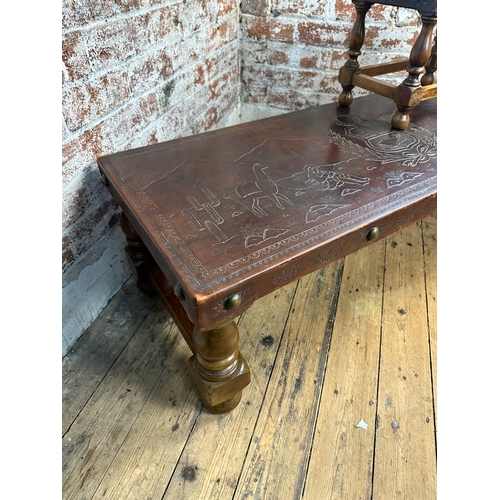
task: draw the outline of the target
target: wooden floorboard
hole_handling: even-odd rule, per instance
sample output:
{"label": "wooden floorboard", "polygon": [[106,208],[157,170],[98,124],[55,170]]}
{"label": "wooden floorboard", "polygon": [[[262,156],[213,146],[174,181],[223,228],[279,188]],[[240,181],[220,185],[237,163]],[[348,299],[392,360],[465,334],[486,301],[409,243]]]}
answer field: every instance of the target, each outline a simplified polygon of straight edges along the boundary
{"label": "wooden floorboard", "polygon": [[158,299],[144,294],[138,289],[133,280],[129,280],[77,343],[63,359],[62,368],[62,405],[63,409],[62,422],[62,429],[64,434],[103,379],[120,354],[151,310]]}
{"label": "wooden floorboard", "polygon": [[242,334],[240,340],[240,347],[252,369],[253,380],[251,385],[244,393],[242,401],[235,411],[228,414],[216,417],[205,411],[201,412],[194,429],[179,460],[172,479],[166,490],[164,498],[175,499],[211,498],[224,499],[232,499],[236,488],[254,431],[262,406],[283,334],[284,327],[290,314],[298,283],[293,283],[253,305],[258,306],[252,315],[251,309],[242,315],[238,324],[241,332],[252,332],[251,336]]}
{"label": "wooden floorboard", "polygon": [[[374,497],[379,498],[427,500],[435,495],[436,471],[436,453],[433,412],[432,382],[429,343],[422,233],[420,225],[414,225],[386,239],[386,252],[382,330],[375,450],[374,485]],[[419,336],[414,332],[423,332]]]}
{"label": "wooden floorboard", "polygon": [[385,239],[373,244],[369,251],[363,250],[349,256],[345,262],[326,375],[322,394],[319,414],[304,498],[312,500],[320,499],[347,499],[370,498],[372,487],[372,477],[378,379],[383,296],[383,285],[385,250]]}
{"label": "wooden floorboard", "polygon": [[225,415],[211,415],[201,406],[186,367],[190,351],[161,301],[138,291],[132,283],[127,283],[63,360],[62,499],[152,499],[269,499],[273,500],[360,499],[388,500],[393,498],[430,500],[436,497],[436,302],[436,217],[431,217],[303,278],[256,302],[239,318],[240,348],[252,369],[252,381],[235,411]]}

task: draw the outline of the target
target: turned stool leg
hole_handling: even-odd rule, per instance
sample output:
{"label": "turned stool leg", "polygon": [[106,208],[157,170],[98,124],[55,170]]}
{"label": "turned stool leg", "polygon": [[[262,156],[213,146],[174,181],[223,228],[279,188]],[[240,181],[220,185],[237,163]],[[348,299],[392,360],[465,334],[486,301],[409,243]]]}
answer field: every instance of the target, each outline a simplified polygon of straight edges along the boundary
{"label": "turned stool leg", "polygon": [[138,287],[144,292],[150,294],[155,294],[156,292],[145,269],[145,263],[152,258],[147,248],[123,212],[122,213],[120,223],[128,244],[125,249],[134,269],[137,280]]}
{"label": "turned stool leg", "polygon": [[338,79],[342,86],[343,90],[339,96],[338,101],[341,106],[349,106],[353,100],[352,89],[355,87],[352,84],[352,76],[360,66],[358,58],[361,54],[361,48],[363,45],[365,37],[365,22],[366,14],[372,5],[368,3],[355,4],[356,14],[355,22],[349,36],[349,57],[345,64],[340,70]]}
{"label": "turned stool leg", "polygon": [[426,72],[422,78],[421,81],[422,86],[432,85],[435,81],[434,74],[437,69],[437,37],[436,35],[434,45],[431,51],[431,55],[428,63],[425,68]]}
{"label": "turned stool leg", "polygon": [[433,35],[435,26],[438,18],[421,14],[422,28],[418,38],[410,53],[409,64],[407,69],[408,77],[397,87],[394,99],[397,108],[392,117],[391,124],[393,128],[402,130],[406,128],[410,121],[409,112],[413,107],[419,103],[419,99],[412,99],[414,91],[421,87],[420,77],[425,71],[425,65],[429,62],[433,43]]}
{"label": "turned stool leg", "polygon": [[235,321],[202,332],[196,326],[193,333],[193,340],[195,355],[189,359],[190,372],[196,383],[205,407],[212,413],[227,413],[237,406],[241,399],[242,389],[248,385],[251,379],[249,367],[239,351],[239,332]]}

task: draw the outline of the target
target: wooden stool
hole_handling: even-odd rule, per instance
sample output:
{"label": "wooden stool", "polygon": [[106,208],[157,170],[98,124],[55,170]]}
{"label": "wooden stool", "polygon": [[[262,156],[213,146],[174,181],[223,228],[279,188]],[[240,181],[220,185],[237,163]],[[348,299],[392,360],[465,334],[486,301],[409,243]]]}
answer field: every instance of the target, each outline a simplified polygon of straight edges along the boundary
{"label": "wooden stool", "polygon": [[[392,99],[397,107],[392,116],[391,124],[393,128],[402,130],[406,128],[410,121],[409,114],[410,110],[424,100],[437,97],[437,86],[434,82],[434,74],[437,69],[437,37],[433,40],[434,28],[437,22],[437,0],[386,0],[378,1],[352,0],[356,9],[356,19],[349,38],[349,58],[339,73],[339,81],[344,89],[339,96],[339,103],[343,106],[349,106],[353,100],[352,89],[357,86]],[[418,38],[410,53],[409,60],[393,63],[388,63],[361,67],[358,61],[365,38],[365,15],[374,3],[417,9],[421,16],[422,28]],[[398,72],[407,69],[408,77],[398,86],[375,78],[375,76]]]}
{"label": "wooden stool", "polygon": [[127,251],[136,271],[139,286],[146,291],[155,290],[161,296],[193,353],[188,365],[206,408],[215,413],[231,411],[241,399],[242,389],[250,383],[250,370],[238,347],[239,332],[234,320],[257,299],[299,278],[436,212],[436,102],[428,100],[414,110],[412,123],[403,132],[390,129],[391,101],[374,94],[354,100],[349,108],[330,104],[102,157],[98,161],[103,181],[123,210],[122,225],[128,244]]}

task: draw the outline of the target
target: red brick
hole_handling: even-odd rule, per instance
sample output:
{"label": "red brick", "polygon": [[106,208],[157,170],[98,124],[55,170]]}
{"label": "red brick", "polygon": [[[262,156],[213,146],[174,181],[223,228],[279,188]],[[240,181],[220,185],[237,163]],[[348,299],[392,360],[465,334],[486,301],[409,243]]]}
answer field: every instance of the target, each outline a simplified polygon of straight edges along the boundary
{"label": "red brick", "polygon": [[334,102],[337,96],[324,95],[314,92],[302,92],[298,90],[277,88],[268,88],[266,100],[266,104],[293,110],[303,109],[315,106],[329,102]]}
{"label": "red brick", "polygon": [[136,135],[124,146],[123,150],[140,147],[160,142],[171,140],[181,136],[184,128],[184,119],[185,113],[182,103],[180,106],[166,109],[165,113],[155,120],[151,121],[146,129],[140,134]]}
{"label": "red brick", "polygon": [[205,74],[207,70],[206,64],[204,63],[202,64],[197,65],[193,72],[194,76],[194,84],[197,85],[202,85],[206,82],[206,78]]}
{"label": "red brick", "polygon": [[228,87],[230,78],[228,74],[226,73],[213,82],[209,86],[209,96],[211,100],[215,100],[221,96]]}
{"label": "red brick", "polygon": [[180,102],[185,101],[187,97],[192,95],[200,88],[206,88],[206,87],[194,84],[194,74],[192,70],[186,70],[182,72],[176,72],[175,77],[168,81],[162,90],[162,97],[161,104],[163,108],[175,106]]}
{"label": "red brick", "polygon": [[225,117],[228,113],[232,112],[238,104],[239,96],[239,86],[233,85],[226,94],[223,95],[221,99],[217,102],[218,110],[219,117],[221,118]]}
{"label": "red brick", "polygon": [[182,28],[180,18],[180,10],[183,5],[177,4],[150,12],[146,16],[146,21],[152,42],[156,43],[165,42],[169,40],[182,35]]}
{"label": "red brick", "polygon": [[241,13],[251,14],[257,16],[262,16],[264,17],[269,15],[270,9],[267,0],[241,0]]}
{"label": "red brick", "polygon": [[144,138],[143,145],[148,146],[146,145],[157,144],[159,141],[157,135],[157,131],[155,130],[148,130]]}
{"label": "red brick", "polygon": [[139,104],[145,121],[148,122],[157,117],[159,113],[159,107],[157,98],[156,93],[150,93],[150,94],[140,99]]}
{"label": "red brick", "polygon": [[312,90],[316,90],[316,83],[318,79],[318,71],[299,71],[294,74],[293,80],[294,82],[294,86],[299,88]]}
{"label": "red brick", "polygon": [[115,3],[119,6],[119,10],[124,13],[127,13],[131,11],[163,3],[163,0],[115,0]]}
{"label": "red brick", "polygon": [[133,17],[109,22],[101,28],[91,30],[88,39],[88,46],[89,54],[95,70],[98,70],[102,68],[124,60],[131,56],[135,55],[149,43],[144,20],[140,17]]}
{"label": "red brick", "polygon": [[217,53],[210,56],[204,61],[203,67],[206,74],[206,78],[209,80],[219,73],[219,69],[220,65],[224,66],[221,62],[221,60],[228,56],[226,53],[222,54],[218,51]]}
{"label": "red brick", "polygon": [[226,16],[237,11],[237,5],[235,1],[233,0],[218,0],[218,10],[217,15],[220,17]]}
{"label": "red brick", "polygon": [[335,13],[337,19],[342,20],[354,21],[356,14],[355,7],[351,0],[335,0]]}
{"label": "red brick", "polygon": [[329,94],[334,94],[336,90],[334,83],[337,79],[337,74],[325,74],[324,72],[312,71],[297,71],[293,79],[294,83],[294,87],[299,90],[304,90]]}
{"label": "red brick", "polygon": [[233,66],[230,70],[230,80],[232,84],[236,87],[240,86],[239,85],[239,77],[241,72],[239,67],[235,66]]}
{"label": "red brick", "polygon": [[205,25],[207,25],[215,21],[218,9],[218,5],[212,2],[195,0],[185,0],[180,11],[180,20],[182,29],[185,34],[195,32]]}
{"label": "red brick", "polygon": [[196,123],[193,128],[195,134],[199,134],[209,130],[213,128],[213,127],[217,122],[219,118],[218,110],[216,106],[212,106],[205,112],[203,114]]}
{"label": "red brick", "polygon": [[199,133],[199,125],[202,120],[201,117],[202,110],[206,107],[200,103],[208,103],[208,96],[207,87],[201,89],[183,102],[180,108],[182,115],[182,120],[180,128],[182,135],[194,135]]}
{"label": "red brick", "polygon": [[378,40],[376,44],[373,43],[378,39],[378,38],[380,34],[381,28],[377,26],[367,26],[365,32],[365,38],[362,50],[368,48],[373,48],[374,46],[378,46]]}
{"label": "red brick", "polygon": [[183,71],[192,64],[197,62],[201,62],[202,59],[200,51],[200,47],[204,47],[204,54],[210,53],[213,48],[213,41],[206,37],[204,30],[201,30],[188,37],[178,39],[175,44],[171,45],[165,49],[171,55],[173,68],[176,72]]}
{"label": "red brick", "polygon": [[[345,20],[354,21],[356,15],[356,11],[354,5],[351,0],[336,0],[335,5],[335,10],[337,19]],[[380,4],[374,4],[369,10],[366,19],[367,24],[370,20],[379,21],[388,20],[389,16],[390,16],[389,12],[390,7]]]}
{"label": "red brick", "polygon": [[413,47],[420,33],[420,28],[413,32],[413,36],[405,41],[405,42],[408,46]]}
{"label": "red brick", "polygon": [[327,70],[329,69],[338,71],[345,62],[347,58],[347,47],[343,48],[339,48],[338,50],[332,49],[333,50],[328,49],[323,51],[321,56],[320,65],[323,69]]}
{"label": "red brick", "polygon": [[111,116],[105,120],[105,125],[109,135],[113,140],[116,149],[121,149],[122,145],[132,137],[137,134],[146,127],[149,122],[158,115],[159,111],[156,94],[152,93],[146,97],[130,103],[123,107]]}
{"label": "red brick", "polygon": [[299,105],[297,101],[299,95],[296,91],[289,89],[269,89],[266,98],[266,104],[291,109],[300,109],[304,104]]}
{"label": "red brick", "polygon": [[65,89],[62,95],[63,111],[68,128],[73,131],[87,124],[104,115],[116,107],[122,102],[129,97],[127,77],[126,73],[122,71],[110,72],[99,78]]}
{"label": "red brick", "polygon": [[313,68],[317,66],[318,58],[318,56],[313,56],[309,57],[303,57],[301,58],[299,63],[300,67],[305,68]]}
{"label": "red brick", "polygon": [[91,71],[90,62],[88,58],[83,34],[79,31],[74,32],[62,37],[62,59],[65,66],[65,73],[67,77],[65,81],[73,81],[88,75]]}
{"label": "red brick", "polygon": [[129,86],[132,94],[137,94],[157,85],[158,83],[172,75],[173,71],[173,64],[166,47],[156,51],[135,59],[130,63],[129,70]]}
{"label": "red brick", "polygon": [[95,21],[104,20],[114,17],[116,5],[114,0],[63,0],[62,9],[62,28],[70,28],[78,26],[83,26]]}
{"label": "red brick", "polygon": [[78,135],[67,143],[63,144],[62,151],[62,166],[63,184],[67,183],[71,178],[85,170],[87,166],[94,162],[98,156],[110,153],[114,151],[113,142],[106,131],[103,122],[98,125]]}
{"label": "red brick", "polygon": [[380,4],[374,4],[370,9],[367,14],[366,21],[368,23],[371,21],[385,21],[383,20],[389,21],[391,8],[392,7]]}
{"label": "red brick", "polygon": [[274,86],[289,87],[291,80],[290,70],[286,68],[282,68],[270,66],[260,65],[250,66],[248,65],[243,68],[241,78],[244,83],[252,85],[263,86]]}
{"label": "red brick", "polygon": [[238,16],[231,16],[228,20],[228,41],[238,41],[239,43],[239,29],[240,25]]}
{"label": "red brick", "polygon": [[280,50],[275,50],[269,49],[268,53],[267,62],[271,64],[287,64],[291,61],[286,51]]}
{"label": "red brick", "polygon": [[338,76],[333,74],[331,75],[323,75],[319,80],[318,85],[316,90],[320,91],[327,94],[332,95],[332,99],[333,97],[337,98],[337,91],[335,83],[336,83]]}
{"label": "red brick", "polygon": [[237,44],[233,43],[231,44],[227,44],[209,55],[205,61],[206,76],[208,80],[212,80],[217,75],[225,71],[229,68],[234,67],[239,69],[239,65],[235,64],[238,59],[238,49]]}
{"label": "red brick", "polygon": [[311,17],[321,17],[325,15],[325,6],[326,2],[315,0],[296,0],[292,2],[288,0],[272,0],[272,13],[300,15]]}
{"label": "red brick", "polygon": [[243,84],[242,87],[242,98],[243,102],[248,103],[265,103],[267,92],[267,87],[263,87],[255,85]]}
{"label": "red brick", "polygon": [[186,107],[185,102],[177,106],[168,108],[165,114],[157,120],[153,125],[156,131],[156,135],[159,142],[170,140],[183,136],[184,122],[186,114]]}
{"label": "red brick", "polygon": [[243,38],[240,40],[239,47],[241,56],[245,64],[250,63],[261,63],[266,62],[267,58],[268,46],[267,42],[260,40],[253,39],[247,38]]}
{"label": "red brick", "polygon": [[247,35],[258,39],[282,41],[285,42],[292,43],[294,34],[295,24],[294,22],[281,21],[273,18],[267,18],[244,16],[242,18],[242,29]]}
{"label": "red brick", "polygon": [[334,46],[339,44],[345,44],[346,48],[349,34],[351,26],[309,21],[305,21],[298,24],[298,41],[308,45],[321,45]]}
{"label": "red brick", "polygon": [[228,39],[229,29],[229,24],[226,20],[225,22],[219,24],[213,27],[209,36],[209,40],[212,42],[211,47],[213,49],[218,48],[224,45]]}

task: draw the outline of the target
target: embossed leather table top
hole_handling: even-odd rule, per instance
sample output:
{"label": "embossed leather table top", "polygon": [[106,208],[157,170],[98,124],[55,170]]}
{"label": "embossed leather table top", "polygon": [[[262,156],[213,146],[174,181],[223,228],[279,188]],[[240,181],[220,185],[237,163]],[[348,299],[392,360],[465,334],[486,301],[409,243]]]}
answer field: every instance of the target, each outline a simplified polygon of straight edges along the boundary
{"label": "embossed leather table top", "polygon": [[[247,308],[254,300],[280,287],[370,243],[368,235],[375,225],[382,238],[436,211],[436,140],[436,99],[425,101],[412,110],[412,122],[403,132],[389,128],[394,102],[381,96],[371,95],[355,99],[349,109],[334,103],[198,135],[105,156],[99,159],[99,166],[109,182],[109,189],[148,248],[171,285],[181,284],[186,299],[182,302],[190,319],[200,328],[205,328]],[[237,310],[226,310],[226,299],[237,292],[244,299]]]}

